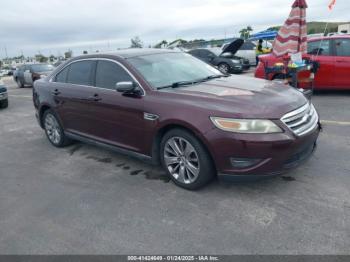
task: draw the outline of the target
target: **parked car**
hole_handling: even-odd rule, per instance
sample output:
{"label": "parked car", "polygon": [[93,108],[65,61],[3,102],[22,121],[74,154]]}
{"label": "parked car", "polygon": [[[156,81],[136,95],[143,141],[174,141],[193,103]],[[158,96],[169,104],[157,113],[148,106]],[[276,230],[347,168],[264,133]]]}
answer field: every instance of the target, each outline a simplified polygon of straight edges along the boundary
{"label": "parked car", "polygon": [[57,67],[61,65],[61,64],[65,62],[65,60],[60,60],[56,62],[52,65],[55,67]]}
{"label": "parked car", "polygon": [[8,106],[8,98],[7,89],[4,85],[4,84],[0,78],[0,108],[7,108]]}
{"label": "parked car", "polygon": [[[236,55],[247,59],[249,60],[250,65],[256,66],[256,50],[258,43],[259,42],[255,41],[246,40],[239,50],[236,53]],[[271,50],[272,46],[271,42],[265,41],[263,43],[263,49],[266,50]]]}
{"label": "parked car", "polygon": [[161,163],[167,173],[174,183],[186,189],[197,189],[208,183],[218,173],[221,177],[278,175],[300,164],[312,154],[319,134],[318,115],[313,105],[296,89],[286,87],[278,82],[267,83],[266,81],[245,76],[230,76],[223,74],[214,67],[186,53],[159,49],[121,50],[112,54],[98,54],[76,57],[59,67],[49,77],[34,82],[33,99],[39,124],[45,131],[48,139],[55,147],[62,147],[70,144],[73,139],[98,145],[157,163]]}
{"label": "parked car", "polygon": [[32,86],[35,81],[41,78],[46,76],[54,70],[53,66],[49,64],[26,64],[21,66],[14,72],[14,73],[13,77],[17,84],[19,88],[22,88],[26,85]]}
{"label": "parked car", "polygon": [[9,75],[9,70],[7,69],[1,69],[0,72],[0,77],[6,76]]}
{"label": "parked car", "polygon": [[[350,35],[335,35],[333,36],[313,38],[308,39],[308,54],[304,56],[305,57],[318,62],[320,66],[318,72],[315,77],[315,81],[314,85],[315,89],[344,89],[350,90],[350,79],[349,75],[350,69]],[[259,56],[260,62],[256,70],[255,75],[258,78],[265,78],[265,64],[272,67],[275,63],[282,62],[281,58],[276,58],[273,54]],[[267,77],[271,80],[281,77],[277,74],[271,74]]]}
{"label": "parked car", "polygon": [[232,73],[237,74],[249,69],[250,65],[249,60],[239,57],[234,55],[242,42],[233,42],[224,49],[218,48],[204,48],[194,49],[187,52],[192,55],[204,61],[205,62],[215,66],[224,73]]}

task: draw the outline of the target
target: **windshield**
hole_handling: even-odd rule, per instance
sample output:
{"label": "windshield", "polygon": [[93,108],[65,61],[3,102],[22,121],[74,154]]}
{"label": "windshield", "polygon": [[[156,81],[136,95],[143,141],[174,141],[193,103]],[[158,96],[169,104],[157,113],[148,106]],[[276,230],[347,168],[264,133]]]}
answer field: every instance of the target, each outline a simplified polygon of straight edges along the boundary
{"label": "windshield", "polygon": [[32,65],[31,67],[33,72],[42,72],[53,71],[54,67],[52,65],[44,64],[38,64],[36,65]]}
{"label": "windshield", "polygon": [[161,87],[170,86],[174,83],[179,82],[192,82],[209,77],[222,75],[222,73],[213,67],[190,55],[185,53],[165,53],[161,54],[157,54],[130,58],[128,60],[143,76],[152,87],[156,89]]}
{"label": "windshield", "polygon": [[221,48],[211,48],[209,51],[213,52],[215,55],[219,56],[223,53],[222,52]]}

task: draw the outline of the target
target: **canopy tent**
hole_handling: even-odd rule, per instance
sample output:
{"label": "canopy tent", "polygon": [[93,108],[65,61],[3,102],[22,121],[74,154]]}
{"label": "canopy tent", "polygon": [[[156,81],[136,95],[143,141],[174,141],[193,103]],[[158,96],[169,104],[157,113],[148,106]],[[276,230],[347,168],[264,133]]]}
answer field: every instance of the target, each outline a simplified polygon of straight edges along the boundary
{"label": "canopy tent", "polygon": [[271,30],[264,30],[266,31],[259,32],[255,34],[251,35],[252,36],[248,39],[253,41],[261,39],[266,40],[271,40],[275,39],[275,38],[277,35],[277,31]]}
{"label": "canopy tent", "polygon": [[305,0],[295,0],[294,4],[292,5],[292,9],[288,18],[283,26],[281,27],[273,44],[273,54],[278,57],[280,57],[290,53],[294,54],[299,52],[303,54],[307,52],[307,37],[306,16],[306,12],[307,4]]}

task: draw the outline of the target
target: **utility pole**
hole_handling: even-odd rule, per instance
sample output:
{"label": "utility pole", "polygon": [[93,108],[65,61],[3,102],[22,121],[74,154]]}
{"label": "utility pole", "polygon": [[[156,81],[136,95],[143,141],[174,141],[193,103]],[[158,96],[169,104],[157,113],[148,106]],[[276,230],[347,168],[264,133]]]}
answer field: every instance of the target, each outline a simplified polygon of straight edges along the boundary
{"label": "utility pole", "polygon": [[4,47],[6,59],[8,59],[8,56],[6,44],[5,47]]}

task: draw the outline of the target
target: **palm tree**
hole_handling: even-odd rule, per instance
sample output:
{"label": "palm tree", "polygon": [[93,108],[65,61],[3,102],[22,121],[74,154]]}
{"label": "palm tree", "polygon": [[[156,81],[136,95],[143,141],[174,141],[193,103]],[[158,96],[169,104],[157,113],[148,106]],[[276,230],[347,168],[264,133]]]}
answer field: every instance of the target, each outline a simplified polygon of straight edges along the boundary
{"label": "palm tree", "polygon": [[250,26],[246,26],[248,27],[242,29],[239,31],[240,35],[241,38],[244,39],[248,39],[250,36],[250,32],[254,31],[252,30],[254,29]]}

